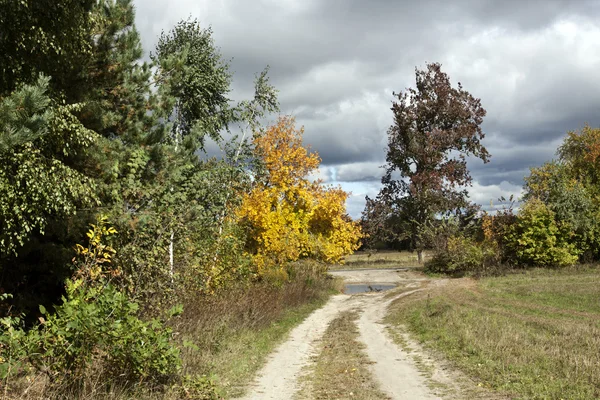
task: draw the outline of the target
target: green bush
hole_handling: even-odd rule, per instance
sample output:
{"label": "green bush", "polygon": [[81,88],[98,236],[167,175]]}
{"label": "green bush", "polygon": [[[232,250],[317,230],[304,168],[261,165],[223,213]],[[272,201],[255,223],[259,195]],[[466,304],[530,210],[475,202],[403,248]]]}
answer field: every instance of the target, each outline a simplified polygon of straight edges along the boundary
{"label": "green bush", "polygon": [[426,262],[425,267],[428,272],[441,273],[484,273],[490,269],[495,268],[500,262],[500,256],[498,247],[492,242],[487,241],[479,242],[470,237],[468,237],[458,234],[447,237],[446,246],[438,248],[434,254],[431,260]]}
{"label": "green bush", "polygon": [[[172,378],[180,369],[179,351],[171,342],[171,330],[156,318],[148,322],[140,320],[137,315],[138,305],[109,283],[90,287],[83,284],[82,280],[69,281],[67,283],[67,294],[62,305],[56,307],[55,313],[50,314],[40,305],[40,311],[43,315],[39,329],[31,329],[26,334],[12,325],[12,335],[10,323],[3,323],[8,329],[0,337],[3,378],[8,370],[15,375],[22,371],[24,358],[38,371],[45,373],[55,385],[68,386],[80,384],[92,372],[106,375],[107,381],[139,382],[150,381],[158,383],[165,382]],[[9,353],[20,356],[11,358]]]}
{"label": "green bush", "polygon": [[145,323],[137,317],[138,305],[111,285],[92,287],[84,287],[81,281],[67,281],[67,297],[62,305],[44,323],[40,334],[41,356],[38,363],[58,374],[73,374],[90,365],[93,358],[100,358],[111,375],[139,381],[151,378],[156,381],[161,381],[176,373],[179,367],[179,352],[170,342],[171,330],[155,319]]}
{"label": "green bush", "polygon": [[537,198],[531,198],[521,208],[514,223],[507,230],[504,237],[505,246],[508,259],[520,265],[544,267],[553,266],[565,266],[572,265],[578,261],[579,251],[574,243],[570,240],[573,235],[572,231],[563,225],[559,225],[556,221],[554,212],[545,204]]}
{"label": "green bush", "polygon": [[[22,319],[23,315],[16,315],[14,316],[10,314],[0,319],[0,379],[4,380],[4,385],[7,385],[7,381],[9,377],[27,368],[26,358],[32,351],[27,340],[27,333],[21,327]],[[0,294],[0,302],[12,298],[12,294]]]}

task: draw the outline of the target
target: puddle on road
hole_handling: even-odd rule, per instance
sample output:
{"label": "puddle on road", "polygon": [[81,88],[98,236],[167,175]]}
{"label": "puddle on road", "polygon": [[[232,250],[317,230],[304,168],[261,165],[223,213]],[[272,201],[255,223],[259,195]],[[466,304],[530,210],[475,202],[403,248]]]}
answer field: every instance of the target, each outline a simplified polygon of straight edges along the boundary
{"label": "puddle on road", "polygon": [[349,295],[363,293],[375,293],[395,288],[398,285],[390,284],[346,284],[343,293]]}

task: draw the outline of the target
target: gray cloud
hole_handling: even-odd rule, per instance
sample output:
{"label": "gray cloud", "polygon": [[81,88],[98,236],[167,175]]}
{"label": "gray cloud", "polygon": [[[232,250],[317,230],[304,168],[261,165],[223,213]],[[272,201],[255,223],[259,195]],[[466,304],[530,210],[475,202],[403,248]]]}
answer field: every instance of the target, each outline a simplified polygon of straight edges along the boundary
{"label": "gray cloud", "polygon": [[169,30],[178,20],[192,16],[214,29],[214,39],[226,58],[231,58],[235,77],[233,98],[251,95],[253,75],[269,64],[272,83],[279,89],[283,113],[295,115],[299,125],[305,125],[305,142],[320,154],[328,172],[335,171],[337,180],[355,189],[347,205],[353,216],[358,216],[365,193],[376,191],[375,183],[382,171],[376,167],[384,163],[387,130],[392,121],[390,106],[393,92],[414,85],[414,66],[422,67],[428,62],[439,61],[454,83],[459,82],[482,102],[488,113],[483,126],[487,136],[484,143],[492,155],[491,163],[469,162],[475,184],[471,192],[474,199],[483,199],[480,194],[519,186],[530,168],[552,158],[561,139],[568,130],[581,128],[584,123],[600,126],[600,53],[596,50],[600,39],[600,2],[591,0],[509,0],[502,2],[491,0],[423,1],[357,0],[263,0],[248,2],[229,0],[137,0],[137,22],[146,49],[151,51],[161,30]]}
{"label": "gray cloud", "polygon": [[373,162],[358,162],[360,163],[345,164],[338,167],[336,171],[336,177],[339,181],[348,182],[379,182],[384,171],[382,168],[383,163]]}

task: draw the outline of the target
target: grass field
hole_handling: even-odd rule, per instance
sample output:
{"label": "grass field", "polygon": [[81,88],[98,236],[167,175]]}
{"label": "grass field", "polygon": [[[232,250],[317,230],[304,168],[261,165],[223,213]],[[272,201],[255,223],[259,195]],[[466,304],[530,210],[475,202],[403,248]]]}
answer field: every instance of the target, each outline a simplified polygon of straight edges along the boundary
{"label": "grass field", "polygon": [[392,305],[386,322],[408,330],[427,346],[438,351],[459,368],[475,379],[481,385],[525,399],[600,399],[600,268],[581,267],[566,270],[534,270],[524,273],[475,281],[468,279],[453,280],[447,285],[416,293]]}
{"label": "grass field", "polygon": [[[331,270],[350,269],[373,268],[395,268],[399,267],[406,268],[410,268],[419,267],[417,256],[417,252],[400,251],[359,251],[349,256],[345,257],[344,263],[330,267]],[[424,253],[424,259],[427,260],[427,253]]]}

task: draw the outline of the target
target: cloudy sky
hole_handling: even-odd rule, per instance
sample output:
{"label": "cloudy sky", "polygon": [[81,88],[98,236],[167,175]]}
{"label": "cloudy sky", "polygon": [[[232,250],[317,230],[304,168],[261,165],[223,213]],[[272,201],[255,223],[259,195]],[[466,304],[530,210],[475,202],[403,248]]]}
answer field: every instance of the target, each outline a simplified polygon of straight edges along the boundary
{"label": "cloudy sky", "polygon": [[567,131],[581,128],[585,124],[600,126],[600,2],[595,0],[457,0],[451,1],[347,0],[136,0],[137,22],[146,51],[152,50],[161,31],[168,30],[180,19],[196,18],[206,27],[212,27],[216,43],[226,58],[232,58],[235,98],[250,97],[254,74],[270,64],[271,82],[279,89],[282,113],[294,115],[305,128],[305,139],[322,157],[321,177],[354,192],[348,202],[348,212],[358,218],[364,206],[364,195],[375,197],[379,190],[387,143],[386,132],[392,121],[391,105],[392,93],[414,85],[414,67],[424,68],[427,62],[440,62],[454,84],[460,81],[466,89],[481,100],[488,113],[483,126],[486,137],[483,142],[492,156],[491,163],[469,162],[474,181],[470,191],[472,200],[485,205],[502,195],[519,194],[524,177],[530,168],[553,158],[557,147]]}

